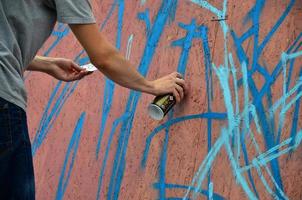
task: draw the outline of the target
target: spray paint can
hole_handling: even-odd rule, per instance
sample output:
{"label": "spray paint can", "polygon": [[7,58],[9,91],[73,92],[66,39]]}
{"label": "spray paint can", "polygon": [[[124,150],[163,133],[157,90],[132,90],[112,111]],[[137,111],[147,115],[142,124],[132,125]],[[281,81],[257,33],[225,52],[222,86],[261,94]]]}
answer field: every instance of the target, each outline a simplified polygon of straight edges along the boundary
{"label": "spray paint can", "polygon": [[156,119],[154,120],[159,120],[163,119],[166,114],[171,110],[176,103],[176,100],[173,94],[167,94],[165,95],[157,96],[153,101],[148,107],[148,112],[151,118]]}

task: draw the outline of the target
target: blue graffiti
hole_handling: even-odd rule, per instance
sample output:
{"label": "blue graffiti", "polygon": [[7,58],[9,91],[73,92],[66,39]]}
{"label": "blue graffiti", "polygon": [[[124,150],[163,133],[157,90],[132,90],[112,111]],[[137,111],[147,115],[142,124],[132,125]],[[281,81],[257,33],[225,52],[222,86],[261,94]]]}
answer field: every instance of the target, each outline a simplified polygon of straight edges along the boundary
{"label": "blue graffiti", "polygon": [[[265,61],[259,61],[265,49],[278,31],[295,5],[296,0],[290,0],[282,13],[262,40],[260,38],[261,22],[266,4],[266,0],[256,0],[253,7],[249,11],[243,20],[243,24],[251,26],[238,35],[227,22],[228,1],[224,0],[219,8],[204,0],[189,0],[192,4],[197,5],[201,11],[207,10],[214,14],[221,29],[224,46],[223,63],[213,63],[209,41],[209,27],[204,24],[198,24],[194,18],[187,24],[178,22],[178,28],[185,32],[185,36],[171,43],[171,48],[181,48],[177,71],[186,76],[186,72],[193,42],[198,39],[201,43],[201,47],[198,59],[203,60],[204,66],[197,66],[205,70],[205,76],[199,84],[206,85],[207,108],[204,112],[174,118],[174,111],[170,112],[166,121],[154,128],[147,138],[141,162],[141,169],[144,170],[148,164],[148,157],[150,153],[150,145],[157,134],[164,134],[160,155],[157,181],[153,185],[153,189],[158,191],[158,199],[162,200],[171,199],[195,199],[200,196],[209,199],[224,199],[224,197],[216,192],[215,180],[211,178],[213,166],[218,154],[225,149],[236,182],[249,199],[259,199],[261,195],[255,185],[257,177],[267,193],[275,199],[289,199],[285,193],[279,163],[280,156],[289,156],[301,145],[302,135],[299,124],[300,117],[302,90],[302,74],[301,65],[297,78],[294,68],[297,64],[296,59],[302,57],[302,32],[286,50],[280,50],[280,61],[274,66],[267,66]],[[105,131],[108,126],[108,120],[113,104],[113,96],[115,89],[115,83],[106,78],[105,82],[101,118],[95,154],[97,161],[100,157],[101,144],[106,143],[101,162],[97,190],[96,199],[100,199],[105,175],[111,173],[107,196],[107,200],[118,200],[126,166],[126,155],[136,110],[141,96],[139,92],[131,91],[124,112],[112,124],[107,141],[103,141]],[[195,173],[190,185],[182,185],[171,183],[167,179],[167,162],[171,127],[192,120],[203,120],[207,122],[207,154]],[[151,21],[149,8],[144,8],[144,11],[137,14],[137,19],[145,23],[146,42],[138,70],[143,76],[147,76],[154,56],[165,28],[175,22],[175,17],[178,6],[178,0],[162,0],[156,16]],[[38,151],[57,119],[69,97],[73,94],[79,83],[66,83],[58,82],[52,92],[43,114],[33,142],[33,156]],[[79,119],[69,144],[57,189],[56,199],[63,199],[70,178],[82,132],[85,119],[85,112]],[[120,50],[122,41],[125,6],[124,0],[114,0],[103,22],[100,26],[100,31],[104,28],[117,10],[116,47]],[[51,36],[57,38],[43,54],[48,56],[69,32],[67,25],[59,24]],[[215,99],[214,91],[220,89],[222,92],[225,111],[217,113],[213,105]],[[282,96],[277,99],[273,98],[272,91],[277,80],[283,79]],[[284,126],[290,110],[293,110],[289,137],[284,139]],[[225,122],[224,126],[220,127],[220,136],[213,141],[213,124],[216,120]],[[118,138],[112,169],[107,166],[114,138]],[[84,50],[75,57],[76,62],[80,64],[88,63],[89,59]],[[180,190],[185,192],[183,197],[167,197],[168,190]],[[251,38],[253,42],[253,50],[250,56],[242,45]],[[126,59],[130,58],[131,51],[134,34],[128,37]],[[264,80],[263,85],[258,89],[253,75],[260,75]],[[213,75],[218,78],[220,88],[215,88],[213,82]],[[265,146],[261,148],[257,139],[260,135],[263,139]],[[255,148],[256,155],[252,156],[248,152],[248,148]],[[147,1],[141,0],[139,5],[144,6]],[[257,175],[252,174],[253,169]]]}
{"label": "blue graffiti", "polygon": [[63,166],[62,168],[57,191],[56,196],[56,200],[62,200],[64,196],[64,194],[67,188],[71,174],[75,161],[75,160],[77,153],[79,144],[81,140],[82,133],[86,115],[85,113],[82,113],[76,125],[67,150]]}

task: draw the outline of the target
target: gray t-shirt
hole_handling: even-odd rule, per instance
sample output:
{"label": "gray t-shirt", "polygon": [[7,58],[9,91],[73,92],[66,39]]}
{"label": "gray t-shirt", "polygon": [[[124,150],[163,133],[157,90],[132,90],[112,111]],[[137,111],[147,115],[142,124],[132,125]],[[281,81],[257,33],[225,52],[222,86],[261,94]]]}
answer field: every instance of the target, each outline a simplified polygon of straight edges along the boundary
{"label": "gray t-shirt", "polygon": [[27,100],[23,77],[24,70],[32,60],[42,45],[50,35],[56,22],[57,21],[68,24],[84,24],[95,23],[95,21],[89,0],[1,0],[0,3],[0,97],[26,110],[26,102]]}

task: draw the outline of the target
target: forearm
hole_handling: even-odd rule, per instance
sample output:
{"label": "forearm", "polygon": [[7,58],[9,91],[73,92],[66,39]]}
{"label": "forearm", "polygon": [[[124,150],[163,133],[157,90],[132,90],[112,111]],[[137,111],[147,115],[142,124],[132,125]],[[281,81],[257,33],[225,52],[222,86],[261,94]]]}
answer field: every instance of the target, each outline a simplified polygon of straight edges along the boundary
{"label": "forearm", "polygon": [[143,76],[139,74],[136,70],[118,51],[105,37],[102,33],[99,32],[98,28],[94,23],[89,25],[69,25],[74,33],[86,51],[91,61],[102,73],[115,82],[122,86],[132,89],[148,93],[154,93],[151,82],[147,81]]}
{"label": "forearm", "polygon": [[97,63],[99,69],[102,73],[115,82],[120,85],[127,88],[151,94],[153,94],[153,87],[150,81],[146,80],[125,58],[116,51],[114,51],[108,55],[106,59],[99,64]]}
{"label": "forearm", "polygon": [[31,71],[37,71],[47,73],[49,73],[50,67],[53,61],[53,58],[46,57],[40,56],[36,56],[32,61],[27,67],[26,70]]}

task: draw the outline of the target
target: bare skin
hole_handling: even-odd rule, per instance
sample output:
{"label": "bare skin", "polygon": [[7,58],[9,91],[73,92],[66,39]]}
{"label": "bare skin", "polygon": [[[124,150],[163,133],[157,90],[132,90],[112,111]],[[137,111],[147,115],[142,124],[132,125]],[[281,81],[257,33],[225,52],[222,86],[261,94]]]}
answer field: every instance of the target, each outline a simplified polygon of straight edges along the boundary
{"label": "bare skin", "polygon": [[[175,96],[177,102],[180,102],[184,98],[186,85],[181,74],[174,72],[155,80],[149,81],[136,71],[136,70],[126,58],[119,53],[119,52],[105,37],[98,29],[97,24],[91,24],[83,25],[77,24],[79,25],[70,25],[71,29],[87,53],[92,63],[106,76],[118,84],[124,87],[135,90],[154,95],[156,96],[164,94],[171,93]],[[82,69],[75,63],[71,60],[62,58],[53,58],[37,56],[30,64],[27,69],[27,70],[44,72],[62,81],[71,81],[78,80],[90,74],[91,73]]]}

